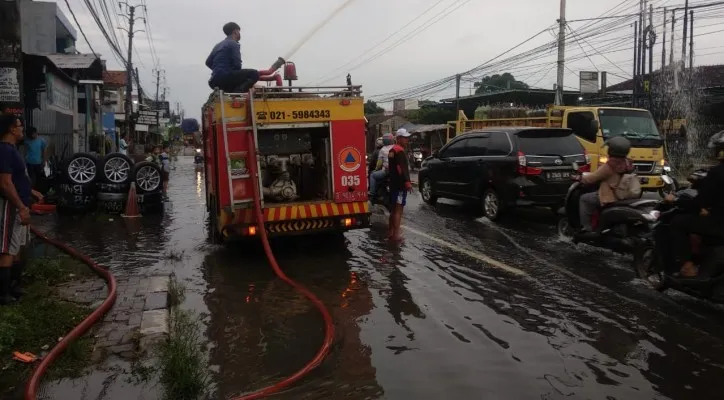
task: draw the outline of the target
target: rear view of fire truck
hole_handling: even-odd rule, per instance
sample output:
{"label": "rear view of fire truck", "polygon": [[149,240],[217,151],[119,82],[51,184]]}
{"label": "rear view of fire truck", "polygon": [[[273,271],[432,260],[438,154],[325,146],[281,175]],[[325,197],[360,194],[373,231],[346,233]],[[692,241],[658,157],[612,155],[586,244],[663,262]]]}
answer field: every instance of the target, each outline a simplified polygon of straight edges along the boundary
{"label": "rear view of fire truck", "polygon": [[[295,64],[284,63],[284,78],[290,86],[282,86],[282,77],[273,69],[262,71],[262,81],[276,82],[276,86],[259,86],[247,93],[226,93],[214,91],[203,109],[203,129],[206,158],[206,177],[207,197],[214,235],[219,239],[232,236],[255,236],[259,225],[253,214],[253,185],[259,185],[265,227],[271,236],[289,234],[302,234],[363,228],[369,226],[369,207],[367,201],[367,180],[364,161],[365,139],[364,107],[360,86],[322,87],[293,87],[292,82],[297,79]],[[252,176],[250,162],[256,162],[258,176]],[[251,153],[256,154],[256,161],[250,158]]]}

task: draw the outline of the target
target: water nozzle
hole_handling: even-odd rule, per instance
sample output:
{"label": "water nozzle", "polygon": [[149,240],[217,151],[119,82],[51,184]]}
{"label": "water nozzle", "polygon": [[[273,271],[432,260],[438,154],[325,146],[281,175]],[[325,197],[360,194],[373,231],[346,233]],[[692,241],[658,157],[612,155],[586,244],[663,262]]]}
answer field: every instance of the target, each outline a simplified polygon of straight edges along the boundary
{"label": "water nozzle", "polygon": [[273,71],[275,71],[282,67],[286,62],[283,58],[279,57],[274,63],[270,69]]}

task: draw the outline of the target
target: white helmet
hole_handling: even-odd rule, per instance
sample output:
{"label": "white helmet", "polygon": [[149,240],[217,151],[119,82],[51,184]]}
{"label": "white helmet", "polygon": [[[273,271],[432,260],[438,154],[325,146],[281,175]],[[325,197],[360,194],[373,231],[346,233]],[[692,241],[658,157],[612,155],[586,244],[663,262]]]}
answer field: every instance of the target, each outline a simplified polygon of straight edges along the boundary
{"label": "white helmet", "polygon": [[375,143],[376,145],[376,147],[383,147],[383,139],[384,138],[381,137],[377,138]]}

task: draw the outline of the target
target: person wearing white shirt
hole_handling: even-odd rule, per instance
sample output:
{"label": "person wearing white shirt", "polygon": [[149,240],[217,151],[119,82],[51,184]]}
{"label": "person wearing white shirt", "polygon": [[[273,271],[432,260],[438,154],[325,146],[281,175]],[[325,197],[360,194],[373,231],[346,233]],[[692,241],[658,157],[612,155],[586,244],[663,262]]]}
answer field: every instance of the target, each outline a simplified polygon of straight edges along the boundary
{"label": "person wearing white shirt", "polygon": [[389,159],[389,153],[394,144],[394,139],[392,133],[388,133],[382,136],[383,143],[383,147],[380,149],[375,170],[370,176],[370,189],[369,198],[375,198],[377,193],[377,186],[381,180],[384,180],[388,173]]}
{"label": "person wearing white shirt", "polygon": [[128,149],[128,144],[126,140],[125,141],[126,135],[127,134],[123,134],[119,142],[119,153],[124,154],[122,155],[127,155]]}

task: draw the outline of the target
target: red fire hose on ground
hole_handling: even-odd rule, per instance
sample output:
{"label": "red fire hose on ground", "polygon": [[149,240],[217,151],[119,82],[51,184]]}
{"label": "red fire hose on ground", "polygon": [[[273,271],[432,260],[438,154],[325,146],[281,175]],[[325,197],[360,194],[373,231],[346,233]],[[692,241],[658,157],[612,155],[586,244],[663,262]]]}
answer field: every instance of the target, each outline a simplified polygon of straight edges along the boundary
{"label": "red fire hose on ground", "polygon": [[[259,399],[278,392],[292,385],[320,365],[329,353],[334,339],[335,331],[333,320],[325,305],[310,291],[287,276],[280,268],[273,254],[263,222],[263,215],[261,207],[261,194],[257,184],[253,184],[254,208],[255,215],[261,229],[259,229],[265,253],[274,272],[278,277],[299,291],[313,303],[323,316],[325,327],[325,334],[323,342],[313,359],[295,373],[276,384],[261,389],[252,393],[240,396],[231,400],[246,400]],[[31,227],[32,232],[41,239],[57,247],[72,256],[82,261],[93,269],[108,282],[108,295],[104,302],[77,326],[70,331],[48,354],[36,368],[27,384],[25,394],[25,400],[35,400],[40,379],[51,363],[63,352],[70,342],[81,336],[107,312],[113,305],[117,296],[115,279],[109,271],[101,267],[90,258],[65,244],[51,238]],[[250,160],[256,160],[255,144],[252,136],[249,136]],[[256,177],[258,173],[255,162],[250,162],[251,176]]]}
{"label": "red fire hose on ground", "polygon": [[87,332],[113,305],[117,297],[116,281],[113,275],[107,270],[85,255],[65,244],[49,237],[31,226],[31,231],[39,238],[49,243],[91,267],[97,274],[106,280],[108,288],[108,295],[101,305],[60,340],[42,360],[37,366],[34,371],[26,386],[25,393],[25,400],[36,400],[40,379],[52,362],[59,357],[69,344]]}
{"label": "red fire hose on ground", "polygon": [[325,335],[322,345],[311,361],[295,373],[276,384],[236,398],[231,400],[244,400],[259,399],[277,392],[295,383],[319,365],[329,353],[334,339],[335,331],[333,320],[325,305],[309,290],[291,279],[282,271],[277,262],[270,246],[266,230],[263,223],[264,221],[261,206],[261,194],[256,179],[258,175],[256,160],[257,159],[254,138],[249,134],[249,164],[253,181],[254,211],[258,222],[261,239],[265,253],[274,272],[279,278],[300,292],[312,302],[322,315],[325,323]]}

